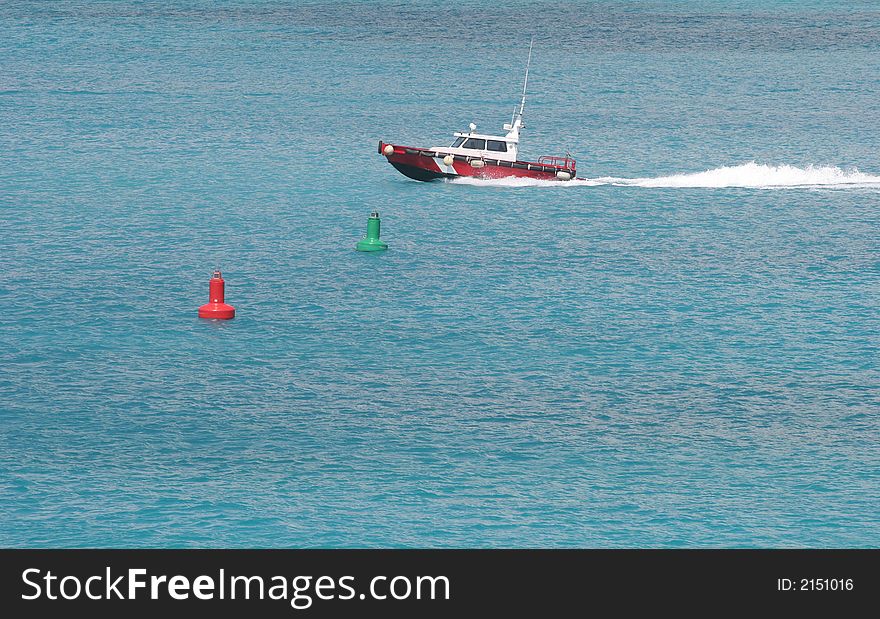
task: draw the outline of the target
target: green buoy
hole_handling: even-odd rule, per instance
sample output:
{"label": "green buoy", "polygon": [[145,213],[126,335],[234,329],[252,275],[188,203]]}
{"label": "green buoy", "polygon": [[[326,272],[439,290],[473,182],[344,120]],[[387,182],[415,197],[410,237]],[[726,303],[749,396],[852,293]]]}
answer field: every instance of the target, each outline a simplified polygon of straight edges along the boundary
{"label": "green buoy", "polygon": [[385,242],[380,240],[380,220],[378,212],[373,211],[368,219],[366,236],[356,244],[357,251],[378,251],[385,250],[389,247]]}

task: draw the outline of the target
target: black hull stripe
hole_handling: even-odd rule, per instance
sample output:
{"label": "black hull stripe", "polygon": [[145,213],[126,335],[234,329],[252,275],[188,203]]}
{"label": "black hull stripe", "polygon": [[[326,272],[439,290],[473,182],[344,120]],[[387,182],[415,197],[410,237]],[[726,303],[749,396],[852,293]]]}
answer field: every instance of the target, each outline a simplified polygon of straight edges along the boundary
{"label": "black hull stripe", "polygon": [[422,181],[430,181],[444,178],[452,175],[448,175],[438,172],[436,172],[413,166],[389,161],[394,168],[404,175],[415,180]]}

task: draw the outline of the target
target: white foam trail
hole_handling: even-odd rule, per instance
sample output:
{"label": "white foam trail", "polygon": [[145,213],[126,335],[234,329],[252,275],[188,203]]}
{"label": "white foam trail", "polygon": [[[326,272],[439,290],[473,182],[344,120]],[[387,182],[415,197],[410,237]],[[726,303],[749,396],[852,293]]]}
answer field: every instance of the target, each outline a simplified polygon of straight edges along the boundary
{"label": "white foam trail", "polygon": [[760,164],[753,161],[739,166],[726,166],[702,172],[650,178],[624,178],[614,177],[580,178],[570,181],[558,181],[521,178],[510,178],[490,180],[461,177],[454,179],[454,183],[490,186],[519,187],[550,186],[557,187],[590,186],[606,185],[657,188],[756,188],[760,189],[825,187],[830,188],[880,188],[880,176],[862,173],[856,168],[846,169],[830,166],[809,166],[802,168],[789,165],[776,166]]}

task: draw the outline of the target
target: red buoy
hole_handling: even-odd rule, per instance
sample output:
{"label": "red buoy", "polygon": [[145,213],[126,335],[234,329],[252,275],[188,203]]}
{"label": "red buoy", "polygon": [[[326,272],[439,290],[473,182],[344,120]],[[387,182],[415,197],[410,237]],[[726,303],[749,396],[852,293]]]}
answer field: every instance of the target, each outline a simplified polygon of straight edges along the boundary
{"label": "red buoy", "polygon": [[199,308],[198,314],[200,318],[225,320],[234,318],[236,308],[224,302],[225,290],[225,283],[219,270],[215,270],[209,284],[209,302]]}

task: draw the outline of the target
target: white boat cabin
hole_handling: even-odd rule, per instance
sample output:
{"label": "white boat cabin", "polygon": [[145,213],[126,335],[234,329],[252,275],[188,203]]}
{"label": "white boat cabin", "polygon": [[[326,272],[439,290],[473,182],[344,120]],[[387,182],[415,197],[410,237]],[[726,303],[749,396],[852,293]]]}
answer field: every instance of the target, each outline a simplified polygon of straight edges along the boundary
{"label": "white boat cabin", "polygon": [[430,149],[444,155],[448,154],[493,159],[507,161],[516,161],[518,153],[519,129],[521,125],[521,119],[517,118],[513,124],[505,124],[504,129],[509,131],[506,136],[496,136],[476,133],[476,125],[471,123],[469,133],[457,132],[453,133],[455,140],[449,147],[434,147]]}

